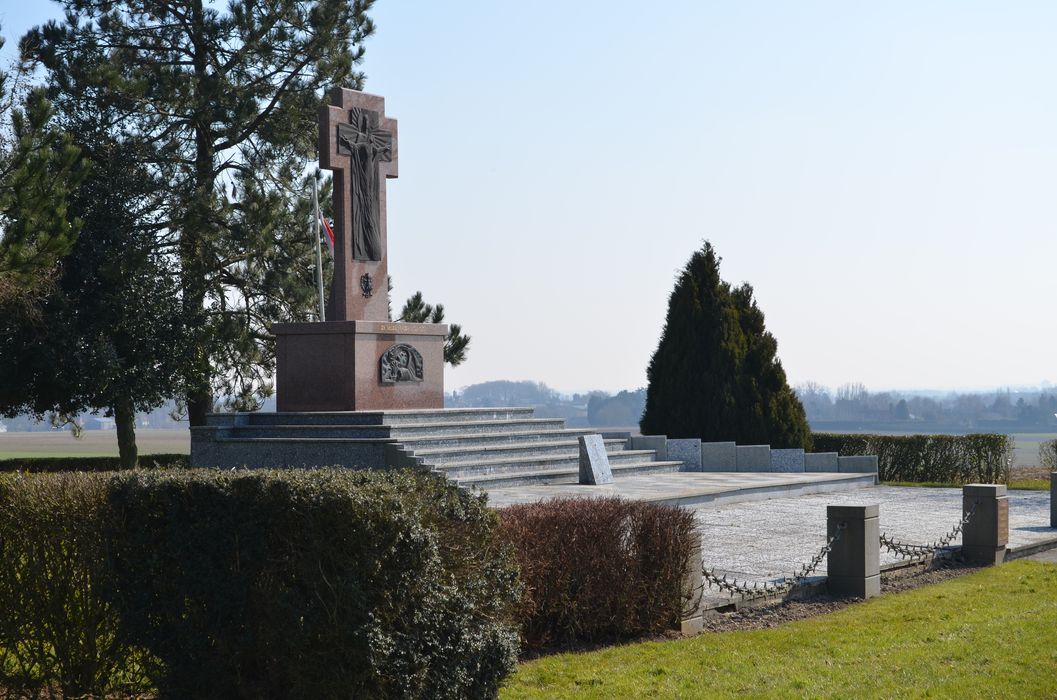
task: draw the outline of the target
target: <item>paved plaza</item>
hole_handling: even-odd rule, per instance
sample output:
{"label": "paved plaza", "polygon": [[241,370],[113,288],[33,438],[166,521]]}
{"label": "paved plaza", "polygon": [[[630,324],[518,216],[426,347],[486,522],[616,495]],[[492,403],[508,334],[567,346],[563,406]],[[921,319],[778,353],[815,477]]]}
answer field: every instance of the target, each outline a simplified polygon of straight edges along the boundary
{"label": "paved plaza", "polygon": [[778,496],[822,493],[860,488],[876,481],[873,474],[841,473],[708,472],[670,472],[621,477],[606,485],[552,484],[542,485],[538,484],[501,488],[487,488],[489,505],[498,508],[519,503],[528,503],[560,497],[618,497],[692,507],[701,507],[723,503],[772,498]]}
{"label": "paved plaza", "polygon": [[[705,566],[747,578],[764,580],[792,573],[801,563],[808,562],[825,542],[827,505],[857,505],[880,504],[880,531],[900,541],[925,544],[935,541],[953,528],[961,518],[961,489],[874,486],[836,493],[817,494],[694,508],[702,538],[702,561]],[[1045,491],[1009,491],[1009,547],[1013,549],[1056,538],[1057,530],[1049,527],[1050,494]],[[901,561],[894,555],[882,550],[881,565]],[[825,562],[818,573],[825,575]],[[961,544],[958,537],[952,544]]]}

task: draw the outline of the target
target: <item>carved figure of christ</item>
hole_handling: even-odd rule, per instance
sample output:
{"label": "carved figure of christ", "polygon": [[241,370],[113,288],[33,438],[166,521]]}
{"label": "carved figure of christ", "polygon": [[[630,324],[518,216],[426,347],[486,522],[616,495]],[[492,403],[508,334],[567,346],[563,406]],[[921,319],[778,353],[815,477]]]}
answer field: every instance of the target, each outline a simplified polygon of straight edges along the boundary
{"label": "carved figure of christ", "polygon": [[382,245],[379,218],[379,162],[390,162],[392,158],[392,133],[378,128],[378,113],[354,107],[350,112],[350,123],[337,125],[337,154],[349,156],[348,181],[351,206],[351,228],[354,260],[365,261],[380,261],[382,256]]}

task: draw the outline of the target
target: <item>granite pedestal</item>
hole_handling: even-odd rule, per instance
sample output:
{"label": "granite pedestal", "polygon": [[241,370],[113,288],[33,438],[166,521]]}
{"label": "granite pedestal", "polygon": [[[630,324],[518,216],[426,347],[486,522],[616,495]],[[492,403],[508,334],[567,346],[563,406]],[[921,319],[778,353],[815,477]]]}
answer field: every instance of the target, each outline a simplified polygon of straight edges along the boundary
{"label": "granite pedestal", "polygon": [[[443,386],[444,342],[449,328],[443,324],[422,324],[362,321],[335,321],[323,323],[276,324],[271,328],[277,339],[276,399],[278,412],[348,411],[443,408]],[[383,354],[397,345],[410,346],[421,355],[420,380],[416,368],[385,374],[382,365]]]}

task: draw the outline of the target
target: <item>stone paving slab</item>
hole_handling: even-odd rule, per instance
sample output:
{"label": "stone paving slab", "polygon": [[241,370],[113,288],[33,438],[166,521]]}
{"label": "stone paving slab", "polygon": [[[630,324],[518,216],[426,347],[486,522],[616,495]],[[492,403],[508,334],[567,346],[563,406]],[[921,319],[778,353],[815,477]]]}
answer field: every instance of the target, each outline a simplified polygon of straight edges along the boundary
{"label": "stone paving slab", "polygon": [[672,472],[647,474],[616,478],[611,484],[594,486],[571,484],[540,485],[487,489],[490,505],[497,508],[518,503],[531,503],[551,498],[568,497],[618,496],[634,500],[644,500],[692,507],[706,503],[710,504],[768,498],[792,494],[806,494],[859,488],[873,482],[873,475],[824,473],[720,472]]}
{"label": "stone paving slab", "polygon": [[[880,530],[895,539],[916,543],[933,542],[953,528],[961,518],[961,489],[876,486],[834,493],[781,498],[694,509],[702,537],[702,562],[704,566],[751,579],[767,580],[790,574],[803,563],[808,562],[825,542],[826,506],[880,504]],[[1009,548],[1015,548],[1055,538],[1057,530],[1049,527],[1049,493],[1044,491],[1011,491],[1009,495]],[[896,555],[881,551],[881,565],[901,561]],[[816,573],[825,575],[825,562]],[[959,537],[952,544],[961,544]]]}

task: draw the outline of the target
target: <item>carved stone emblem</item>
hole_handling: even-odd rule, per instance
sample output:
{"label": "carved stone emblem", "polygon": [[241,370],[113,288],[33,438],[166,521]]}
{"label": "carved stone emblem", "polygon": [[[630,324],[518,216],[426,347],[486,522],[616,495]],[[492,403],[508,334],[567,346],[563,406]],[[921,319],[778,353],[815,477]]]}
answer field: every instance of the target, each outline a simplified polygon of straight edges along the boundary
{"label": "carved stone emblem", "polygon": [[371,298],[373,291],[373,283],[371,275],[368,273],[364,273],[360,279],[360,286],[362,294],[364,298]]}
{"label": "carved stone emblem", "polygon": [[386,384],[392,384],[406,382],[423,382],[423,359],[419,351],[410,345],[401,343],[392,346],[384,352],[380,360],[381,376],[381,383]]}

